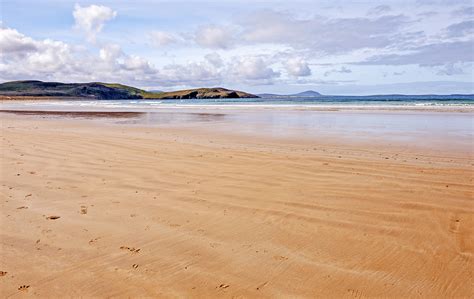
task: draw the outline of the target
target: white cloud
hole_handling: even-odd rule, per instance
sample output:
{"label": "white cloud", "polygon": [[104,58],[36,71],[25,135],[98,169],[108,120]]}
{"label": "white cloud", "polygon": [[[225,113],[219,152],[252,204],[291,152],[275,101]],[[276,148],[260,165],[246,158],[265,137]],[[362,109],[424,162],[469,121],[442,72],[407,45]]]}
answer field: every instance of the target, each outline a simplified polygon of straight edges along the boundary
{"label": "white cloud", "polygon": [[84,31],[88,40],[95,43],[97,33],[98,34],[102,30],[105,23],[110,20],[116,17],[117,12],[108,7],[99,5],[92,5],[85,7],[83,7],[76,3],[73,13],[76,28]]}
{"label": "white cloud", "polygon": [[152,44],[156,46],[157,47],[161,47],[176,43],[180,41],[180,37],[174,34],[168,32],[160,31],[152,31],[150,34],[150,38],[152,42]]}
{"label": "white cloud", "polygon": [[209,48],[224,49],[228,48],[234,43],[233,37],[234,33],[233,30],[228,27],[223,26],[209,25],[204,26],[200,26],[197,30],[194,37],[195,42],[199,45],[203,47]]}
{"label": "white cloud", "polygon": [[141,80],[147,76],[157,72],[145,58],[124,53],[119,45],[113,44],[104,44],[97,56],[81,47],[75,47],[66,43],[49,39],[35,40],[9,28],[0,28],[0,48],[2,52],[0,63],[1,74],[0,79],[4,80],[23,79],[36,79],[66,81],[95,81],[99,80],[106,81],[127,81],[132,82]]}
{"label": "white cloud", "polygon": [[238,81],[245,82],[252,84],[271,84],[273,79],[279,77],[281,73],[274,71],[269,62],[260,57],[251,56],[249,57],[235,57],[229,65],[230,71],[228,72],[234,76]]}
{"label": "white cloud", "polygon": [[123,67],[127,70],[134,71],[141,71],[147,73],[153,73],[152,67],[151,66],[149,62],[145,59],[141,57],[135,55],[131,55],[126,57],[123,63]]}
{"label": "white cloud", "polygon": [[[112,8],[106,6],[77,4],[74,9],[75,27],[83,32],[90,43],[80,44],[80,37],[68,36],[69,43],[21,33],[14,29],[0,27],[0,79],[29,79],[68,81],[115,81],[140,86],[210,86],[214,85],[247,86],[277,83],[282,86],[290,85],[317,84],[316,73],[325,76],[344,77],[345,81],[329,81],[333,84],[345,84],[351,80],[360,84],[375,84],[387,79],[395,82],[417,80],[420,75],[427,80],[438,80],[440,76],[455,76],[457,80],[468,81],[473,68],[473,8],[466,4],[450,5],[447,0],[441,6],[400,5],[392,0],[390,6],[367,3],[359,5],[352,4],[342,11],[317,9],[318,5],[313,3],[303,10],[300,6],[286,5],[257,5],[269,10],[241,9],[223,12],[217,16],[211,12],[201,11],[187,22],[182,22],[180,14],[156,14],[138,6],[131,10],[120,4]],[[117,17],[116,7],[129,18],[141,18],[133,29],[125,23],[119,24],[124,33],[107,31],[99,36],[107,22]],[[379,65],[388,65],[386,79],[381,78]],[[41,23],[33,32],[42,36],[47,33]],[[59,28],[50,36],[65,36],[64,28]],[[350,74],[353,66],[359,75]],[[166,28],[180,28],[175,31],[166,31]],[[155,24],[164,24],[164,28],[157,28]],[[158,29],[150,32],[149,28]]]}
{"label": "white cloud", "polygon": [[37,45],[34,40],[18,32],[17,30],[13,29],[0,27],[0,55],[6,53],[14,53],[19,54],[29,52],[36,50]]}
{"label": "white cloud", "polygon": [[108,44],[104,46],[104,47],[100,49],[99,54],[100,58],[105,61],[109,63],[113,63],[114,62],[123,55],[123,54],[122,50],[120,46],[116,44]]}
{"label": "white cloud", "polygon": [[220,84],[225,76],[222,70],[218,70],[207,62],[192,62],[185,64],[170,64],[163,67],[160,71],[157,80],[161,86],[211,86]]}
{"label": "white cloud", "polygon": [[294,77],[309,76],[311,75],[311,70],[309,67],[307,62],[302,59],[298,58],[292,58],[287,61],[284,65],[289,75]]}
{"label": "white cloud", "polygon": [[30,70],[35,70],[40,71],[45,73],[54,72],[66,67],[72,60],[71,54],[71,50],[70,46],[60,41],[55,41],[47,39],[38,43],[38,50],[27,56],[27,60],[29,65]]}
{"label": "white cloud", "polygon": [[2,72],[3,76],[21,75],[28,76],[47,76],[54,72],[63,72],[74,68],[78,63],[71,58],[71,46],[61,41],[54,41],[50,39],[40,40],[35,40],[13,29],[0,27],[0,63],[2,67]]}
{"label": "white cloud", "polygon": [[215,53],[210,53],[206,55],[205,54],[205,59],[211,64],[216,67],[221,67],[225,64],[224,63],[220,55],[219,54],[214,52]]}

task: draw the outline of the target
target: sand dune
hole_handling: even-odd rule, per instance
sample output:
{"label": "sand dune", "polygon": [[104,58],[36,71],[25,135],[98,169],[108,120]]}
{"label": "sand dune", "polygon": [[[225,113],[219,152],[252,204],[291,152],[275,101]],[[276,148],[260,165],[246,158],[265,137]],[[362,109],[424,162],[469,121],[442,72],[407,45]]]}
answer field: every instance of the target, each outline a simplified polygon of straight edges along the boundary
{"label": "sand dune", "polygon": [[45,297],[79,296],[158,297],[317,297],[473,297],[474,219],[472,157],[446,153],[442,156],[426,152],[397,152],[381,144],[376,150],[358,145],[329,145],[288,142],[253,141],[249,138],[204,134],[188,130],[100,125],[80,121],[36,120],[19,116],[2,117],[1,167],[0,297],[38,296]]}

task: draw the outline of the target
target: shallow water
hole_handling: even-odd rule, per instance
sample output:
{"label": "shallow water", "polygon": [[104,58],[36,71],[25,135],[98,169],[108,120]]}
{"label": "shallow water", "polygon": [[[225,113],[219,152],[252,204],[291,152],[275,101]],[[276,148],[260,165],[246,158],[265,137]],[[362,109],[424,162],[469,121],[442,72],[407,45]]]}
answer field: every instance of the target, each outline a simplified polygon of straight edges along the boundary
{"label": "shallow water", "polygon": [[443,107],[474,107],[474,95],[435,95],[415,96],[393,95],[385,95],[383,96],[325,96],[308,98],[300,97],[232,99],[210,99],[160,100],[138,100],[134,99],[128,100],[60,100],[28,102],[6,101],[1,104],[2,109],[66,109],[106,109],[108,110],[127,109],[127,111],[147,111],[173,107],[178,108],[189,108],[193,107],[204,108],[242,108],[249,107],[272,108],[320,108],[325,107],[329,108],[348,107]]}
{"label": "shallow water", "polygon": [[[123,109],[89,107],[73,105],[68,106],[51,103],[42,103],[33,110],[24,110],[32,105],[22,106],[23,111],[17,110],[5,111],[1,113],[22,115],[28,117],[55,118],[70,118],[132,126],[151,126],[201,129],[210,131],[260,137],[319,140],[324,139],[348,139],[357,141],[372,142],[382,141],[389,144],[423,147],[431,149],[440,149],[473,154],[474,138],[474,113],[415,111],[386,111],[382,110],[360,111],[328,111],[285,109],[254,109],[250,108],[232,109],[225,109],[213,108],[199,109],[194,107],[182,108],[169,107],[157,110],[143,109]],[[36,109],[44,109],[49,111],[42,111]]]}

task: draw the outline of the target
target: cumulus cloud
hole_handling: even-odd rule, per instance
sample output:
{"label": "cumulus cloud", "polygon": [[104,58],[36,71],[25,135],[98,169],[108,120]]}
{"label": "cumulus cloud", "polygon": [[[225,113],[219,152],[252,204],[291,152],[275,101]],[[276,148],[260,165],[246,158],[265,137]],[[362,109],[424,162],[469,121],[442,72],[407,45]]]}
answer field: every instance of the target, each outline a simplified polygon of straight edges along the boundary
{"label": "cumulus cloud", "polygon": [[192,62],[185,64],[170,64],[163,67],[158,76],[160,85],[165,86],[175,86],[179,85],[196,86],[203,86],[216,85],[221,83],[224,76],[222,71],[205,62]]}
{"label": "cumulus cloud", "polygon": [[160,31],[152,31],[150,34],[150,38],[152,42],[152,44],[158,47],[168,46],[168,45],[176,43],[180,41],[180,37],[174,34],[168,32]]}
{"label": "cumulus cloud", "polygon": [[108,7],[99,5],[92,5],[83,7],[76,3],[73,13],[76,28],[77,28],[85,32],[86,36],[89,41],[95,42],[97,34],[102,31],[104,25],[107,21],[111,20],[117,16],[117,12]]}
{"label": "cumulus cloud", "polygon": [[[369,10],[371,4],[365,4],[362,10],[355,10],[345,17],[313,15],[308,10],[299,15],[286,11],[264,10],[248,14],[247,10],[234,19],[229,18],[222,24],[205,24],[196,19],[179,28],[185,33],[156,30],[142,36],[130,37],[131,49],[136,49],[145,38],[147,46],[154,45],[156,49],[141,48],[139,53],[147,53],[158,66],[153,65],[146,57],[126,53],[119,44],[110,43],[106,38],[96,41],[105,24],[117,16],[117,12],[107,6],[76,4],[73,14],[76,28],[83,31],[89,42],[83,45],[71,44],[57,40],[32,38],[11,28],[0,27],[0,79],[17,79],[31,78],[76,81],[116,81],[144,86],[196,86],[220,84],[246,84],[251,85],[279,83],[288,84],[316,84],[310,65],[317,65],[327,71],[322,75],[351,74],[351,65],[357,64],[358,68],[370,69],[362,65],[386,65],[397,66],[410,65],[406,78],[413,78],[412,68],[426,75],[426,69],[419,71],[418,67],[428,67],[434,77],[472,73],[474,23],[471,17],[473,13],[472,7],[461,2],[451,6],[447,0],[441,10],[439,1],[429,7],[413,5],[402,14],[396,14],[400,9],[396,2],[391,2],[393,9],[387,5],[378,5]],[[404,67],[390,67],[386,69],[387,77],[405,75]],[[180,63],[170,63],[155,54],[161,49]],[[370,80],[372,76],[351,78],[346,75],[347,79]],[[169,54],[166,47],[171,46],[177,52]],[[208,15],[210,22],[221,19]],[[314,9],[320,14],[326,11]]]}
{"label": "cumulus cloud", "polygon": [[311,70],[309,67],[307,62],[300,58],[292,58],[285,62],[284,65],[286,70],[289,75],[295,77],[310,76],[311,74]]}
{"label": "cumulus cloud", "polygon": [[65,71],[73,69],[78,63],[71,58],[71,46],[63,42],[48,39],[40,40],[35,40],[15,30],[15,29],[0,27],[0,63],[2,71],[2,75],[6,77],[17,75],[32,76],[36,75],[47,76],[51,73]]}
{"label": "cumulus cloud", "polygon": [[203,47],[209,48],[222,49],[227,49],[232,45],[234,32],[229,27],[213,25],[207,25],[205,26],[200,26],[195,33],[194,39],[197,44]]}
{"label": "cumulus cloud", "polygon": [[18,54],[25,53],[33,51],[37,49],[37,45],[34,40],[18,32],[17,30],[13,29],[0,27],[0,53],[14,53]]}
{"label": "cumulus cloud", "polygon": [[124,69],[132,71],[139,71],[147,73],[152,73],[154,72],[150,64],[146,59],[139,56],[133,55],[129,55],[124,59],[123,66]]}
{"label": "cumulus cloud", "polygon": [[268,84],[281,74],[272,69],[268,60],[260,57],[235,57],[227,62],[217,53],[210,53],[204,56],[202,60],[180,64],[175,63],[166,65],[160,68],[154,66],[146,59],[142,57],[125,53],[119,44],[103,44],[97,54],[82,47],[75,47],[63,42],[48,39],[42,40],[37,40],[9,28],[0,28],[0,46],[2,50],[0,58],[0,80],[37,79],[59,81],[72,81],[87,82],[98,81],[127,83],[139,86],[143,84],[166,86],[209,86],[226,83],[244,82],[250,84]]}
{"label": "cumulus cloud", "polygon": [[245,82],[253,84],[271,84],[273,81],[273,79],[279,77],[281,74],[273,69],[268,61],[265,60],[261,57],[252,56],[248,57],[238,57],[231,62],[229,66],[230,70],[229,72],[232,76],[232,77],[241,82]]}
{"label": "cumulus cloud", "polygon": [[205,54],[205,59],[212,65],[218,68],[223,66],[224,64],[224,63],[220,55],[219,54],[214,52],[215,53],[210,53],[206,55]]}
{"label": "cumulus cloud", "polygon": [[4,80],[28,78],[50,80],[65,80],[94,81],[98,80],[111,81],[136,80],[154,72],[152,66],[143,58],[137,56],[125,54],[118,44],[106,44],[99,50],[99,55],[95,55],[81,47],[75,47],[63,42],[49,39],[36,40],[10,28],[0,28],[0,46],[1,52],[0,67],[1,71],[0,79]]}
{"label": "cumulus cloud", "polygon": [[113,63],[119,59],[123,54],[122,50],[120,46],[116,44],[106,44],[100,49],[99,54],[100,58],[106,62],[111,63]]}

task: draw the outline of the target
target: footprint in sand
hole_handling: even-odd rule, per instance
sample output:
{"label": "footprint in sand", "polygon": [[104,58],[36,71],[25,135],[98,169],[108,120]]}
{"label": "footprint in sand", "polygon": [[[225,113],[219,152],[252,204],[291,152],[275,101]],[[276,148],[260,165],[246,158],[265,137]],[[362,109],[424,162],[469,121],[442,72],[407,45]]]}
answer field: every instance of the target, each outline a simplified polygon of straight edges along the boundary
{"label": "footprint in sand", "polygon": [[47,220],[55,220],[60,218],[60,216],[53,216],[55,215],[46,217]]}
{"label": "footprint in sand", "polygon": [[97,238],[92,239],[88,242],[90,246],[91,245],[92,245],[97,242],[100,238],[101,237],[97,237]]}
{"label": "footprint in sand", "polygon": [[349,295],[355,298],[362,298],[362,292],[356,289],[349,289],[346,291],[350,294]]}
{"label": "footprint in sand", "polygon": [[16,209],[28,209],[28,207],[26,206],[21,206]]}
{"label": "footprint in sand", "polygon": [[87,214],[88,207],[86,206],[81,206],[81,208],[80,213],[83,214]]}
{"label": "footprint in sand", "polygon": [[140,266],[138,264],[134,264],[131,266],[135,269],[136,269]]}
{"label": "footprint in sand", "polygon": [[5,275],[9,272],[4,271],[0,271],[0,277],[6,276]]}
{"label": "footprint in sand", "polygon": [[127,250],[133,253],[138,253],[140,250],[140,248],[129,247],[125,246],[121,246],[120,249],[125,250]]}
{"label": "footprint in sand", "polygon": [[225,289],[231,286],[227,284],[222,284],[217,287],[215,288],[221,289]]}
{"label": "footprint in sand", "polygon": [[273,259],[281,261],[286,260],[288,260],[288,257],[283,256],[279,256],[275,255],[274,257],[273,255]]}
{"label": "footprint in sand", "polygon": [[458,233],[461,221],[458,217],[455,216],[450,219],[450,226],[449,228],[450,232],[454,233]]}
{"label": "footprint in sand", "polygon": [[23,285],[19,287],[18,286],[18,290],[23,291],[27,291],[30,286],[28,285]]}

